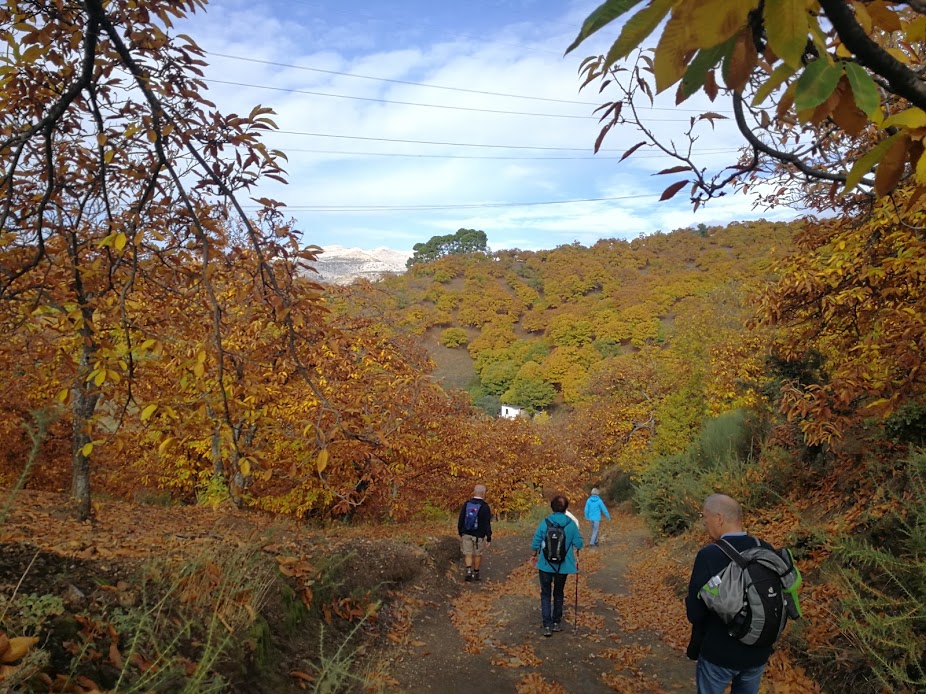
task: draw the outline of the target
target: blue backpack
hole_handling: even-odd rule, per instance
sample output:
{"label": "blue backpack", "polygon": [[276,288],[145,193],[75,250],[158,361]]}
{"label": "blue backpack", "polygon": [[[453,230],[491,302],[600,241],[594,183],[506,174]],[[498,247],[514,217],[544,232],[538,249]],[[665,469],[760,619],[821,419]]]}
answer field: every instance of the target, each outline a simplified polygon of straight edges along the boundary
{"label": "blue backpack", "polygon": [[464,529],[467,531],[474,531],[478,530],[479,522],[478,515],[481,507],[481,503],[477,501],[468,501],[466,504],[464,514]]}

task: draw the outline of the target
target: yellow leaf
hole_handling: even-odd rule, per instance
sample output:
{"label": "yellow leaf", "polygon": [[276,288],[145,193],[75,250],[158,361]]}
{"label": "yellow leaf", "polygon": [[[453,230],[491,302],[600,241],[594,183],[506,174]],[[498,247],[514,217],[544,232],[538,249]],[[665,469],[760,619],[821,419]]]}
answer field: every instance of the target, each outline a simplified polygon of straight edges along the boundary
{"label": "yellow leaf", "polygon": [[921,16],[908,24],[904,31],[907,41],[912,42],[920,42],[926,40],[926,16]]}
{"label": "yellow leaf", "polygon": [[691,12],[690,23],[690,30],[695,48],[711,48],[727,40],[738,33],[745,26],[749,12],[756,8],[758,3],[753,0],[704,0],[695,6]]}
{"label": "yellow leaf", "polygon": [[608,51],[603,67],[606,71],[617,61],[627,56],[643,42],[657,27],[669,12],[681,0],[653,0],[650,4],[629,18],[625,24],[618,38]]}
{"label": "yellow leaf", "polygon": [[683,77],[687,63],[693,53],[690,47],[690,34],[689,30],[690,18],[684,13],[680,11],[686,5],[678,5],[666,25],[656,49],[653,68],[655,77],[657,93],[663,91]]}
{"label": "yellow leaf", "polygon": [[922,155],[921,155],[916,165],[916,171],[915,175],[917,182],[926,182],[926,152]]}
{"label": "yellow leaf", "polygon": [[327,466],[329,457],[328,449],[324,448],[319,451],[316,460],[316,468],[319,474],[323,472]]}
{"label": "yellow leaf", "polygon": [[243,477],[247,477],[250,475],[251,469],[250,461],[246,458],[242,458],[239,462],[239,470]]}
{"label": "yellow leaf", "polygon": [[151,143],[157,142],[158,136],[158,134],[153,130],[148,130],[146,133],[147,138]]}
{"label": "yellow leaf", "polygon": [[56,399],[57,401],[63,403],[67,401],[70,393],[69,389],[63,389],[57,394]]}
{"label": "yellow leaf", "polygon": [[115,150],[109,149],[104,154],[104,162],[107,164],[111,163],[115,155]]}
{"label": "yellow leaf", "polygon": [[157,409],[158,405],[153,403],[145,407],[141,414],[141,421],[147,421],[154,413]]}
{"label": "yellow leaf", "polygon": [[106,135],[102,133],[98,133],[96,137],[98,145],[101,147],[105,146],[107,142],[107,137]]}
{"label": "yellow leaf", "polygon": [[207,355],[205,351],[203,350],[204,351],[200,351],[197,355],[197,359],[200,363],[204,363],[206,359]]}
{"label": "yellow leaf", "polygon": [[115,237],[114,242],[114,246],[117,251],[121,251],[126,245],[127,241],[127,237],[125,233],[119,232]]}
{"label": "yellow leaf", "polygon": [[193,371],[196,376],[200,378],[204,376],[205,370],[202,362],[197,361],[193,367]]}
{"label": "yellow leaf", "polygon": [[81,453],[84,457],[88,457],[92,452],[95,445],[91,442],[87,442],[81,449]]}
{"label": "yellow leaf", "polygon": [[769,45],[773,52],[789,65],[797,70],[801,65],[801,59],[806,48],[808,28],[808,18],[806,0],[765,0],[764,11],[764,19]]}
{"label": "yellow leaf", "polygon": [[913,107],[902,111],[891,116],[884,120],[881,126],[886,129],[890,127],[899,127],[916,128],[926,126],[926,112],[918,108]]}
{"label": "yellow leaf", "polygon": [[873,21],[864,4],[856,0],[852,2],[852,4],[855,11],[855,18],[866,34],[870,34],[873,30]]}
{"label": "yellow leaf", "polygon": [[163,454],[168,447],[176,439],[173,437],[167,437],[161,443],[158,448],[158,453]]}
{"label": "yellow leaf", "polygon": [[894,57],[900,62],[906,65],[910,65],[911,63],[910,58],[903,51],[898,48],[894,47],[889,47],[885,50]]}
{"label": "yellow leaf", "polygon": [[757,90],[752,102],[752,106],[757,106],[763,102],[770,94],[781,86],[789,77],[793,76],[795,70],[785,63],[781,63],[772,73],[767,81]]}
{"label": "yellow leaf", "polygon": [[105,382],[107,374],[105,369],[99,369],[94,379],[94,384],[97,386],[101,386]]}
{"label": "yellow leaf", "polygon": [[881,159],[893,144],[895,140],[903,134],[898,132],[879,143],[860,158],[855,163],[847,176],[846,185],[841,194],[849,193],[861,180]]}

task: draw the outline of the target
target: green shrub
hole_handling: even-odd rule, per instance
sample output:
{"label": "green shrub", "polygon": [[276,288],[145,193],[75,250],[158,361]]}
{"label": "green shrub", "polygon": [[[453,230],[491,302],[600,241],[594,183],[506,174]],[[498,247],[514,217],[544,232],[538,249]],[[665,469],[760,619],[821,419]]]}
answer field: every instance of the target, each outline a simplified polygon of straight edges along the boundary
{"label": "green shrub", "polygon": [[752,506],[764,501],[768,495],[754,475],[748,475],[753,459],[753,449],[757,447],[761,438],[756,421],[751,419],[742,410],[728,413],[704,423],[699,437],[683,454],[659,458],[640,475],[634,496],[635,503],[654,532],[671,535],[680,533],[691,527],[706,496],[714,492],[726,493]]}
{"label": "green shrub", "polygon": [[468,344],[469,340],[468,334],[464,329],[455,327],[444,329],[440,334],[439,341],[444,346],[450,348],[456,348]]}
{"label": "green shrub", "polygon": [[919,452],[911,458],[906,474],[907,493],[895,495],[900,504],[898,511],[879,521],[866,538],[846,541],[834,556],[839,563],[839,573],[850,596],[844,602],[839,626],[860,652],[862,664],[870,666],[878,682],[860,682],[852,688],[854,692],[909,691],[926,691],[926,452]]}
{"label": "green shrub", "polygon": [[623,470],[615,468],[606,473],[598,486],[601,488],[602,496],[605,500],[615,503],[621,503],[633,499],[635,492],[634,479],[631,474]]}
{"label": "green shrub", "polygon": [[640,476],[635,495],[637,505],[652,530],[658,533],[671,535],[678,534],[689,528],[701,507],[703,500],[712,490],[703,480],[703,471],[691,455],[685,454],[660,458]]}

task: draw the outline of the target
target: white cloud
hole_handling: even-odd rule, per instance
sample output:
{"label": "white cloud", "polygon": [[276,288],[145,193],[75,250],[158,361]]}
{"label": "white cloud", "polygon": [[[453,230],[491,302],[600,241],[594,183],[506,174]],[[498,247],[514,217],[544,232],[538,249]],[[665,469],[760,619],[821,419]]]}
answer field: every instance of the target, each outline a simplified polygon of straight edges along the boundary
{"label": "white cloud", "polygon": [[[415,242],[463,227],[484,228],[493,247],[547,248],[577,240],[589,244],[603,237],[630,237],[699,222],[714,223],[771,215],[753,211],[750,197],[722,198],[694,214],[680,191],[678,199],[657,205],[658,194],[679,176],[651,176],[676,162],[645,148],[621,164],[614,159],[643,137],[629,128],[609,132],[598,160],[482,159],[462,157],[589,157],[600,127],[595,119],[528,116],[384,103],[400,101],[479,109],[588,116],[595,106],[501,97],[473,91],[515,94],[595,104],[619,96],[613,87],[599,96],[595,87],[579,94],[576,70],[583,56],[606,47],[616,34],[607,30],[564,60],[560,55],[592,7],[569,6],[560,16],[530,23],[531,2],[513,3],[510,21],[487,32],[456,26],[434,27],[426,17],[418,25],[391,16],[390,4],[371,5],[363,12],[336,11],[327,17],[313,16],[310,5],[246,3],[237,0],[213,6],[182,28],[210,53],[207,78],[238,84],[211,83],[210,97],[222,111],[248,112],[257,103],[273,107],[281,132],[267,137],[270,146],[289,152],[289,186],[269,184],[256,193],[287,202],[308,243],[407,249]],[[703,110],[720,108],[700,96],[675,108],[674,94],[657,96],[654,109],[643,111],[656,137],[682,145],[688,118]],[[523,207],[485,207],[472,209],[323,212],[298,209],[307,206],[406,206],[555,201],[634,196],[649,198]],[[731,121],[719,121],[715,128],[699,123],[697,149],[714,153],[697,157],[698,166],[731,165],[737,156],[729,151],[740,143]],[[278,64],[456,87],[469,91],[433,89],[282,66]],[[387,139],[573,149],[577,151],[461,147],[383,141]],[[369,152],[432,155],[413,158],[370,156]],[[371,100],[334,98],[303,92],[342,94]],[[295,133],[315,133],[345,136],[324,138]],[[217,53],[249,58],[241,61],[219,57]],[[242,83],[277,89],[249,88]]]}

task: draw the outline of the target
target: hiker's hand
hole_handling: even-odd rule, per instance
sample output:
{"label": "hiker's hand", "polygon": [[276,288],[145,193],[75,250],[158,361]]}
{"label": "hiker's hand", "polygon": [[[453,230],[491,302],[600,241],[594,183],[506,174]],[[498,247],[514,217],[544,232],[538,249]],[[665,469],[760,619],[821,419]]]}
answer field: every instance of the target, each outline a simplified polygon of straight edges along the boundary
{"label": "hiker's hand", "polygon": [[538,559],[536,555],[532,555],[530,559],[530,563],[532,566],[536,566],[537,562],[537,558]]}

